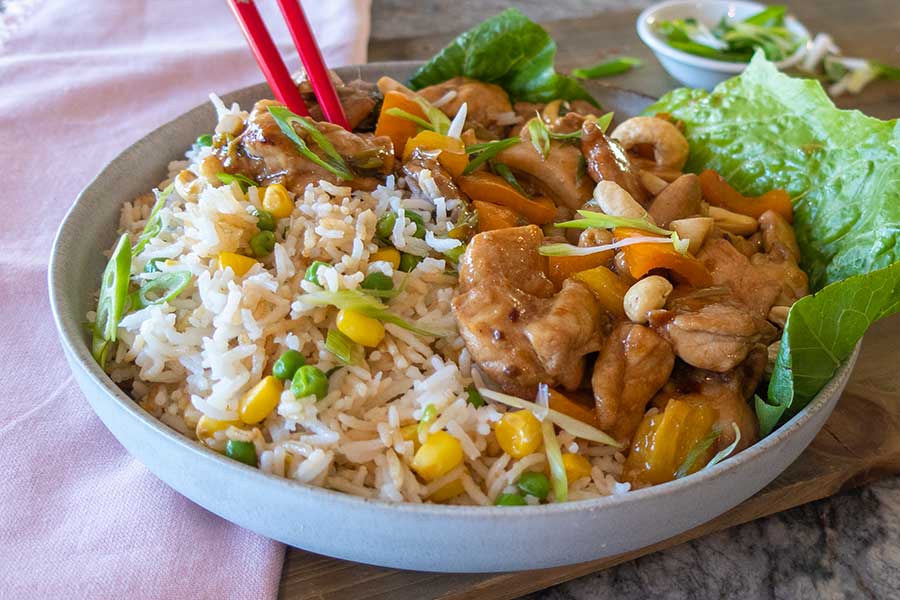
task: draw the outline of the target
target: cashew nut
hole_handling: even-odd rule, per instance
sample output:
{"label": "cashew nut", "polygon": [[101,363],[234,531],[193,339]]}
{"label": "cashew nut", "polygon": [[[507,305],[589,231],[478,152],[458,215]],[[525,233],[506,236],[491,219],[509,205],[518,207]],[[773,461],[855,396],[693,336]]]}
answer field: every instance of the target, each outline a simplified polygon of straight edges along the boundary
{"label": "cashew nut", "polygon": [[593,197],[599,207],[604,213],[614,216],[633,218],[648,218],[646,210],[623,188],[618,184],[612,181],[604,180],[596,184],[593,193]]}
{"label": "cashew nut", "polygon": [[666,120],[654,117],[634,117],[623,122],[612,132],[611,137],[619,142],[626,151],[642,144],[653,145],[655,168],[663,170],[681,171],[687,161],[689,150],[689,145],[686,139],[676,126]]}
{"label": "cashew nut", "polygon": [[672,284],[666,279],[660,276],[654,275],[639,280],[629,288],[624,297],[624,310],[629,319],[635,323],[646,323],[648,319],[648,312],[663,308],[669,295],[673,289]]}
{"label": "cashew nut", "polygon": [[767,319],[782,328],[784,328],[790,308],[787,306],[773,306],[769,311]]}
{"label": "cashew nut", "polygon": [[224,167],[221,160],[215,154],[210,154],[202,160],[199,166],[199,172],[201,176],[214,185],[218,185],[221,184],[216,175],[224,171]]}
{"label": "cashew nut", "polygon": [[714,224],[714,220],[709,217],[690,217],[692,218],[679,219],[671,221],[669,225],[670,229],[676,232],[680,238],[689,240],[689,245],[688,249],[692,254],[696,254],[702,246],[710,232]]}
{"label": "cashew nut", "polygon": [[174,180],[174,188],[177,194],[182,198],[186,200],[191,196],[199,193],[200,187],[200,183],[196,175],[187,169],[180,171]]}
{"label": "cashew nut", "polygon": [[578,246],[583,247],[591,247],[607,245],[613,243],[613,236],[608,230],[599,228],[589,228],[582,231],[578,240]]}
{"label": "cashew nut", "polygon": [[668,184],[668,182],[650,171],[646,170],[640,170],[638,175],[643,186],[649,191],[651,195],[655,196],[661,192]]}
{"label": "cashew nut", "polygon": [[757,220],[749,216],[743,215],[714,206],[709,206],[709,216],[713,218],[717,227],[724,231],[738,235],[746,236],[751,235],[757,231],[759,224]]}

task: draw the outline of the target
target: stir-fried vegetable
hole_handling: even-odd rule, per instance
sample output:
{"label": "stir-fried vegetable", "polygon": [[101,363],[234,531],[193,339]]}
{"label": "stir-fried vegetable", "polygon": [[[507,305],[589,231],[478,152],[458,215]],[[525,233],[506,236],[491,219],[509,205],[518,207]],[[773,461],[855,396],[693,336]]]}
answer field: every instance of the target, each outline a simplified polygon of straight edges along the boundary
{"label": "stir-fried vegetable", "polygon": [[612,76],[627,72],[634,68],[640,67],[644,63],[639,58],[624,56],[607,60],[588,67],[573,69],[572,74],[573,76],[584,79],[594,79]]}
{"label": "stir-fried vegetable", "polygon": [[213,142],[213,138],[211,134],[204,134],[197,137],[195,141],[196,144],[201,147],[207,147],[211,146]]}
{"label": "stir-fried vegetable", "polygon": [[774,5],[741,21],[735,21],[724,18],[712,29],[692,18],[659,21],[656,26],[657,32],[664,37],[669,45],[685,52],[719,60],[734,62],[748,62],[757,48],[762,50],[768,59],[775,61],[783,60],[795,52],[806,40],[794,35],[784,24],[787,7],[780,5]]}
{"label": "stir-fried vegetable", "polygon": [[503,178],[488,172],[480,171],[459,178],[458,183],[461,190],[473,200],[488,202],[506,207],[520,214],[530,222],[536,224],[544,224],[551,223],[556,215],[556,206],[552,201],[546,198],[540,198],[530,199],[519,192],[507,183]]}
{"label": "stir-fried vegetable", "polygon": [[[405,148],[407,140],[417,134],[420,128],[433,129],[425,113],[419,105],[407,95],[399,91],[390,91],[385,94],[375,131],[375,136],[387,136],[391,138],[395,155],[401,155]],[[415,119],[409,119],[411,115]]]}
{"label": "stir-fried vegetable", "polygon": [[467,403],[477,408],[485,405],[485,402],[477,388],[474,384],[470,384],[466,387],[467,399]]}
{"label": "stir-fried vegetable", "polygon": [[428,330],[415,326],[388,310],[387,306],[371,295],[358,290],[342,290],[335,292],[322,291],[310,292],[299,296],[298,300],[306,304],[316,306],[334,306],[341,310],[351,311],[376,320],[393,324],[419,335],[431,337],[442,337],[446,332]]}
{"label": "stir-fried vegetable", "polygon": [[308,266],[304,274],[304,280],[315,284],[321,287],[318,278],[318,272],[320,268],[325,267],[329,267],[329,264],[321,261],[316,260]]}
{"label": "stir-fried vegetable", "polygon": [[131,252],[132,257],[140,254],[149,241],[156,237],[161,230],[162,226],[159,213],[174,189],[174,184],[171,184],[161,191],[154,190],[156,197],[156,201],[153,206],[147,220],[144,228]]}
{"label": "stir-fried vegetable", "polygon": [[554,430],[553,424],[549,419],[545,419],[541,424],[541,428],[543,436],[543,441],[550,471],[550,477],[554,493],[554,498],[556,502],[564,502],[568,500],[568,480],[559,442]]}
{"label": "stir-fried vegetable", "polygon": [[277,407],[284,384],[277,378],[273,376],[266,376],[244,394],[240,401],[239,408],[239,416],[242,423],[253,425],[262,421]]}
{"label": "stir-fried vegetable", "polygon": [[257,217],[257,227],[262,231],[270,231],[274,232],[276,225],[276,220],[273,214],[266,210],[261,210],[251,206],[248,210],[252,215]]}
{"label": "stir-fried vegetable", "polygon": [[359,347],[351,340],[347,336],[336,329],[333,328],[328,330],[326,337],[325,348],[343,363],[349,365],[356,364],[358,361]]}
{"label": "stir-fried vegetable", "polygon": [[509,138],[471,145],[466,147],[467,154],[475,154],[466,167],[463,171],[464,175],[472,174],[478,168],[504,150],[519,143],[521,140],[517,135]]}
{"label": "stir-fried vegetable", "polygon": [[521,458],[535,452],[540,446],[542,441],[540,423],[531,410],[523,409],[522,410],[507,412],[494,426],[495,437],[502,450],[513,458]]}
{"label": "stir-fried vegetable", "polygon": [[[675,474],[676,479],[681,478],[696,470],[697,461],[708,452],[712,446],[721,435],[721,431],[714,427],[709,434],[697,442],[690,450],[682,463],[677,470]],[[739,430],[737,436],[739,437]]]}
{"label": "stir-fried vegetable", "polygon": [[257,182],[250,178],[241,174],[232,174],[225,172],[216,173],[216,177],[225,185],[230,185],[237,182],[242,191],[246,193],[250,187],[258,187],[259,185]]}
{"label": "stir-fried vegetable", "polygon": [[[640,240],[639,243],[624,246],[622,250],[626,264],[632,277],[639,279],[654,269],[667,269],[677,277],[684,279],[691,285],[698,288],[709,287],[713,281],[709,271],[703,263],[690,255],[680,252],[671,244],[652,243],[645,237],[641,231],[627,228],[615,228],[614,233],[615,238],[624,242]],[[668,242],[667,238],[658,238]]]}
{"label": "stir-fried vegetable", "polygon": [[92,355],[101,367],[105,366],[107,354],[111,343],[116,341],[118,324],[125,310],[128,293],[132,254],[132,250],[128,234],[122,234],[112,253],[102,276],[96,315],[92,330]]}
{"label": "stir-fried vegetable", "polygon": [[741,432],[739,427],[734,423],[731,424],[735,435],[735,438],[731,444],[716,454],[701,470],[709,469],[728,458],[735,450],[740,442],[741,438]]}
{"label": "stir-fried vegetable", "polygon": [[589,425],[599,430],[600,426],[599,419],[594,409],[572,400],[563,394],[553,389],[548,389],[548,405],[551,409]]}
{"label": "stir-fried vegetable", "polygon": [[674,232],[659,227],[654,224],[647,218],[631,218],[608,215],[600,212],[585,210],[578,210],[577,213],[583,218],[563,222],[555,225],[556,227],[565,228],[569,228],[586,229],[595,227],[597,228],[612,229],[620,227],[624,227],[667,236]]}
{"label": "stir-fried vegetable", "polygon": [[550,483],[546,475],[540,472],[532,472],[523,473],[516,485],[524,493],[533,496],[541,500],[547,499],[550,489]]}
{"label": "stir-fried vegetable", "polygon": [[592,253],[584,255],[562,256],[549,256],[547,262],[547,275],[557,288],[561,288],[565,280],[570,278],[581,272],[585,272],[594,268],[605,266],[613,256],[613,250]]}
{"label": "stir-fried vegetable", "polygon": [[428,430],[432,422],[435,420],[437,413],[436,407],[432,404],[427,404],[424,408],[416,430],[420,441],[425,440],[428,436]]}
{"label": "stir-fried vegetable", "polygon": [[550,133],[542,119],[538,116],[528,121],[527,128],[531,142],[534,147],[544,160],[550,155]]}
{"label": "stir-fried vegetable", "polygon": [[463,462],[463,452],[460,442],[453,436],[445,431],[439,431],[428,436],[414,456],[411,467],[416,473],[426,481],[432,481],[448,473]]}
{"label": "stir-fried vegetable", "polygon": [[784,190],[778,189],[769,191],[755,198],[745,197],[727,182],[717,173],[709,168],[700,173],[698,177],[704,198],[712,205],[734,212],[755,218],[759,218],[762,214],[769,210],[777,212],[789,222],[793,222],[793,208],[790,196]]}
{"label": "stir-fried vegetable", "polygon": [[544,245],[539,248],[539,253],[544,256],[557,257],[564,257],[587,256],[600,253],[604,253],[629,246],[641,244],[657,244],[667,246],[674,248],[672,239],[668,238],[644,236],[633,238],[621,239],[609,244],[594,246],[582,247],[564,243],[557,243]]}
{"label": "stir-fried vegetable", "polygon": [[426,151],[437,152],[438,162],[445,167],[450,174],[456,177],[462,174],[469,162],[468,155],[462,141],[456,138],[426,130],[407,140],[403,154],[403,161],[409,160],[414,150],[418,148]]}
{"label": "stir-fried vegetable", "polygon": [[498,496],[495,502],[495,506],[525,506],[528,504],[521,495],[517,493],[505,493]]}
{"label": "stir-fried vegetable", "polygon": [[386,333],[383,323],[379,320],[351,309],[340,309],[336,318],[336,326],[338,330],[359,345],[373,348],[380,344]]}
{"label": "stir-fried vegetable", "polygon": [[[156,305],[171,301],[183,292],[190,282],[192,277],[191,273],[187,271],[173,271],[171,272],[163,273],[145,283],[137,290],[129,295],[126,310],[139,310],[151,305]],[[152,292],[157,297],[151,297]]]}
{"label": "stir-fried vegetable", "polygon": [[489,202],[484,202],[479,200],[475,200],[471,203],[478,215],[477,232],[481,232],[507,228],[515,227],[521,224],[525,221],[524,217],[513,210],[504,206],[500,206]]}
{"label": "stir-fried vegetable", "polygon": [[505,164],[490,160],[489,165],[492,171],[503,178],[504,180],[518,192],[528,198],[532,198],[523,188],[509,167]]}
{"label": "stir-fried vegetable", "polygon": [[313,396],[318,400],[322,400],[327,394],[329,385],[327,376],[322,370],[315,366],[309,365],[301,365],[292,376],[290,389],[295,398],[301,398]]}
{"label": "stir-fried vegetable", "polygon": [[289,349],[282,354],[273,365],[272,372],[275,377],[282,380],[291,380],[298,369],[306,364],[304,356],[298,351]]}
{"label": "stir-fried vegetable", "polygon": [[235,440],[227,440],[225,451],[228,457],[253,467],[257,467],[257,454],[255,446],[252,442]]}
{"label": "stir-fried vegetable", "polygon": [[623,306],[624,298],[629,288],[628,284],[620,277],[608,268],[602,265],[575,273],[574,278],[586,284],[595,295],[599,303],[605,310],[623,320],[626,316]]}
{"label": "stir-fried vegetable", "polygon": [[[343,158],[324,134],[319,131],[314,122],[309,119],[295,114],[285,107],[281,106],[269,106],[268,109],[279,128],[296,146],[299,152],[309,160],[344,180],[353,180],[354,175]],[[321,157],[313,151],[302,137],[294,130],[294,125],[298,125],[322,151],[326,157]]]}
{"label": "stir-fried vegetable", "polygon": [[261,231],[251,237],[249,244],[254,256],[258,258],[262,258],[271,254],[274,249],[276,242],[275,237],[272,231]]}

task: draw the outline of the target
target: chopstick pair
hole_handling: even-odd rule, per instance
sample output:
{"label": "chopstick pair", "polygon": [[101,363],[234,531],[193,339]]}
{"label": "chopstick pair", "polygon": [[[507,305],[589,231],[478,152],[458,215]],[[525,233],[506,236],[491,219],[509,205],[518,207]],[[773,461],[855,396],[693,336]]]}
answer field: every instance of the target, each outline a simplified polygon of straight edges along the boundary
{"label": "chopstick pair", "polygon": [[[309,112],[257,9],[253,0],[227,0],[265,77],[278,100],[283,103],[293,112],[302,116],[309,116]],[[326,120],[349,130],[349,124],[303,9],[298,0],[277,0],[312,87]]]}

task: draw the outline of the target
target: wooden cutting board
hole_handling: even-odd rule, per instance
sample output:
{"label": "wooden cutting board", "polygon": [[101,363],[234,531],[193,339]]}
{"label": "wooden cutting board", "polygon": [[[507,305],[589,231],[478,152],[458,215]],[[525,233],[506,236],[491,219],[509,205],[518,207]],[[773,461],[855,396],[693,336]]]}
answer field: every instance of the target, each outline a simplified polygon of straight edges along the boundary
{"label": "wooden cutting board", "polygon": [[876,325],[866,337],[858,363],[845,392],[828,422],[801,457],[767,487],[734,509],[707,523],[673,538],[633,552],[588,563],[535,571],[501,574],[441,574],[396,570],[343,561],[292,549],[288,549],[279,593],[284,599],[350,600],[429,598],[494,600],[514,598],[708,534],[807,503],[900,471],[900,355],[896,349],[900,337],[900,314]]}

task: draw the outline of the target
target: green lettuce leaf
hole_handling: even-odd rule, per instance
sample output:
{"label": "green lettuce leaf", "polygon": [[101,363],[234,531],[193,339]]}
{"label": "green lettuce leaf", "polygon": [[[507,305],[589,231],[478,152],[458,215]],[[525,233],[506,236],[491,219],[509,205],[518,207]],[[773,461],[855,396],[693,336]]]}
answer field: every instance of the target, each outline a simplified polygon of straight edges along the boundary
{"label": "green lettuce leaf", "polygon": [[598,105],[592,96],[573,78],[558,74],[553,67],[557,48],[554,41],[543,28],[533,22],[517,9],[510,8],[463,33],[415,72],[409,83],[414,90],[462,76],[497,84],[504,88],[514,101],[546,102],[559,98],[571,100],[582,99]]}
{"label": "green lettuce leaf", "polygon": [[796,303],[790,311],[766,400],[756,397],[755,404],[763,435],[804,407],[831,378],[873,322],[900,310],[900,203],[900,129],[896,120],[882,121],[855,111],[837,110],[817,81],[792,78],[782,74],[758,52],[744,74],[718,85],[713,92],[685,89],[675,90],[647,109],[648,115],[663,111],[684,122],[691,149],[687,170],[696,172],[711,167],[746,195],[757,195],[774,188],[785,188],[794,200],[795,228],[812,289],[821,291]]}
{"label": "green lettuce leaf", "polygon": [[722,83],[713,91],[677,89],[647,109],[647,113],[667,112],[684,122],[691,149],[687,170],[714,169],[745,194],[756,195],[777,187],[786,189],[795,202],[795,228],[803,255],[803,264],[814,290],[854,275],[889,266],[900,259],[900,129],[896,120],[882,121],[855,111],[837,110],[817,81],[793,78],[779,72],[758,53],[742,75]]}
{"label": "green lettuce leaf", "polygon": [[900,262],[889,267],[829,285],[814,295],[803,298],[794,305],[789,314],[768,392],[768,402],[757,399],[756,403],[762,434],[768,434],[784,416],[792,416],[811,401],[815,395],[833,376],[843,361],[849,357],[857,343],[871,324],[900,310]]}

